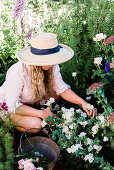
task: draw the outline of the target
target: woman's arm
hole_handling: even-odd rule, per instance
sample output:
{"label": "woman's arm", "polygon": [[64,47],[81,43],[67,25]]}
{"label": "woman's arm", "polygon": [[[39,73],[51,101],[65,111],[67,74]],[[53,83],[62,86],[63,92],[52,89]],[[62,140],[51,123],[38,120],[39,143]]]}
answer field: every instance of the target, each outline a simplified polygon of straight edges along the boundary
{"label": "woman's arm", "polygon": [[44,119],[45,119],[49,116],[53,116],[54,114],[51,112],[49,107],[43,110],[39,110],[29,106],[26,105],[22,105],[18,107],[15,111],[15,113],[23,116],[38,117]]}
{"label": "woman's arm", "polygon": [[81,105],[83,109],[87,112],[88,116],[94,115],[93,116],[93,117],[96,116],[96,109],[89,110],[91,111],[89,113],[88,108],[87,110],[86,106],[88,103],[80,97],[70,89],[65,90],[64,92],[60,93],[60,95],[61,97],[69,102],[76,104]]}

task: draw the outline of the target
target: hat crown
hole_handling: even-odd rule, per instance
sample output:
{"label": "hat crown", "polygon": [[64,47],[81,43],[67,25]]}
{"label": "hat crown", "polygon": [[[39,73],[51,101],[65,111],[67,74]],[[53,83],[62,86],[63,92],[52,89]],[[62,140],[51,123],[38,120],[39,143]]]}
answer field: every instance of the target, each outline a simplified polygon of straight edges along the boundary
{"label": "hat crown", "polygon": [[30,43],[31,41],[31,46],[38,49],[49,49],[54,48],[58,46],[57,38],[56,34],[48,33],[40,33],[35,35],[31,38]]}

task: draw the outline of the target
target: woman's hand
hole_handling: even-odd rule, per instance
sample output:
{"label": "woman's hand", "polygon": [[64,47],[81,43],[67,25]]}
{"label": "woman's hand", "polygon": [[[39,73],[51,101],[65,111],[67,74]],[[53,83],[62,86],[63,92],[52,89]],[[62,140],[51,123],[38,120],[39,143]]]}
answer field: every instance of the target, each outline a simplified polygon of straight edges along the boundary
{"label": "woman's hand", "polygon": [[44,119],[45,119],[49,116],[54,116],[54,115],[51,111],[49,107],[45,108],[47,109],[42,110],[42,114],[41,118]]}
{"label": "woman's hand", "polygon": [[93,119],[95,117],[97,117],[97,110],[98,109],[94,108],[90,110],[87,109],[87,104],[89,104],[85,101],[83,101],[82,104],[83,111],[84,109],[89,117],[90,116],[93,115]]}

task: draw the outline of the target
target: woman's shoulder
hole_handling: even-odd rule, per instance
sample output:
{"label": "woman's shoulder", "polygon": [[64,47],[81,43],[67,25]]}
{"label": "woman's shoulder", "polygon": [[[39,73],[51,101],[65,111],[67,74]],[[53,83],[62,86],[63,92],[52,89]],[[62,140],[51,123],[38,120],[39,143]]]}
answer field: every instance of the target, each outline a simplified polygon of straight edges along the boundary
{"label": "woman's shoulder", "polygon": [[22,64],[19,60],[18,62],[13,64],[7,71],[7,75],[11,74],[9,73],[17,74],[21,72],[22,68]]}
{"label": "woman's shoulder", "polygon": [[58,64],[57,64],[53,66],[53,71],[55,72],[59,72],[60,70],[60,68]]}

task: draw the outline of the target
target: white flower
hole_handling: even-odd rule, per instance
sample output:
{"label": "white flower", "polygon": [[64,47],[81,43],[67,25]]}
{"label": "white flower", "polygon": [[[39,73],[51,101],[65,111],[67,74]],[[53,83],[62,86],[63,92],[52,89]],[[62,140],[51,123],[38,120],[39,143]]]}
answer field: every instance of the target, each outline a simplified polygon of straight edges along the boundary
{"label": "white flower", "polygon": [[87,101],[91,99],[91,96],[89,96],[87,97],[86,98]]}
{"label": "white flower", "polygon": [[72,77],[76,77],[77,73],[75,72],[73,72],[72,75]]}
{"label": "white flower", "polygon": [[43,168],[42,167],[38,167],[37,170],[43,170]]}
{"label": "white flower", "polygon": [[81,22],[84,23],[82,24],[86,25],[86,21],[85,20]]}
{"label": "white flower", "polygon": [[86,121],[82,121],[84,122],[80,122],[78,123],[82,125],[85,126],[89,123]]}
{"label": "white flower", "polygon": [[88,160],[91,164],[94,160],[93,154],[89,153],[89,154],[85,156],[84,160],[87,161]]}
{"label": "white flower", "polygon": [[40,105],[44,105],[46,101],[47,100],[42,99],[44,100],[40,101]]}
{"label": "white flower", "polygon": [[87,116],[86,112],[81,112],[81,116],[85,118],[87,117]]}
{"label": "white flower", "polygon": [[88,103],[86,106],[87,109],[90,110],[94,108],[94,106]]}
{"label": "white flower", "polygon": [[105,136],[103,139],[104,142],[108,141],[108,137]]}
{"label": "white flower", "polygon": [[98,118],[101,122],[102,125],[105,121],[105,119],[103,115],[99,115],[101,116],[97,116]]}
{"label": "white flower", "polygon": [[87,145],[91,145],[92,143],[92,139],[88,138],[87,139]]}
{"label": "white flower", "polygon": [[102,33],[96,34],[96,37],[93,38],[94,41],[101,41],[101,40],[106,38],[107,36]]}
{"label": "white flower", "polygon": [[91,144],[88,148],[88,152],[92,151],[93,149],[92,145]]}
{"label": "white flower", "polygon": [[84,136],[88,133],[82,132],[77,136],[82,137]]}
{"label": "white flower", "polygon": [[94,64],[100,65],[101,64],[102,58],[101,57],[97,57],[95,58],[94,59]]}
{"label": "white flower", "polygon": [[76,145],[76,150],[80,149],[78,148],[83,149],[81,144],[76,144],[75,147]]}
{"label": "white flower", "polygon": [[56,100],[52,97],[49,98],[51,99],[49,99],[51,103],[54,103],[55,101]]}
{"label": "white flower", "polygon": [[93,135],[97,133],[98,131],[99,125],[97,124],[93,126],[92,129]]}
{"label": "white flower", "polygon": [[66,139],[70,139],[71,137],[71,135],[69,131],[65,136],[68,138]]}
{"label": "white flower", "polygon": [[82,113],[84,112],[80,109],[77,109],[76,112],[78,113]]}
{"label": "white flower", "polygon": [[68,153],[74,153],[76,150],[76,146],[74,145],[72,145],[70,149],[69,147],[67,150]]}
{"label": "white flower", "polygon": [[67,133],[69,130],[70,129],[66,126],[64,126],[62,130],[63,133]]}
{"label": "white flower", "polygon": [[83,149],[81,144],[75,144],[77,145],[72,145],[70,149],[69,147],[67,150],[68,153],[72,153],[76,152],[79,148],[82,149]]}
{"label": "white flower", "polygon": [[42,127],[45,127],[47,124],[45,120],[44,119],[41,123]]}
{"label": "white flower", "polygon": [[98,145],[93,145],[93,148],[97,150],[98,153],[102,148],[102,146]]}
{"label": "white flower", "polygon": [[48,106],[49,106],[56,101],[55,100],[53,97],[50,97],[50,98],[45,105]]}
{"label": "white flower", "polygon": [[72,124],[68,127],[71,129],[73,129],[73,124]]}

